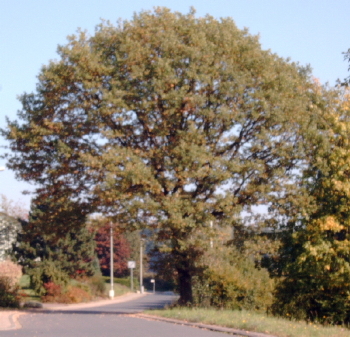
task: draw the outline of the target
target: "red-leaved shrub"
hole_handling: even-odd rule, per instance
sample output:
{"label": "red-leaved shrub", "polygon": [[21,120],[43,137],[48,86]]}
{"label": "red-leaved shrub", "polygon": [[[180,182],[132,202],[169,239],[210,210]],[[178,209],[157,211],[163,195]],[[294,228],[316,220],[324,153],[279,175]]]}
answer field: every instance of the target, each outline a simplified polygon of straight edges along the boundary
{"label": "red-leaved shrub", "polygon": [[46,302],[67,303],[65,304],[73,303],[77,303],[90,301],[92,297],[88,292],[80,287],[76,286],[68,286],[66,290],[63,290],[61,286],[52,282],[44,283],[44,287],[47,293],[42,297],[42,302]]}

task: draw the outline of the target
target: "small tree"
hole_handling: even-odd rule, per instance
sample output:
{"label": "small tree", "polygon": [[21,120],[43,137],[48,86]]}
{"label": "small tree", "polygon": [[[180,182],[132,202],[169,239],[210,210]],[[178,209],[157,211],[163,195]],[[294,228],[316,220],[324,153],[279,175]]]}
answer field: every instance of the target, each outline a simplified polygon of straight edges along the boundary
{"label": "small tree", "polygon": [[51,261],[61,270],[67,273],[69,277],[74,278],[93,275],[95,271],[94,263],[95,255],[95,244],[93,238],[93,234],[85,228],[70,231],[63,237],[59,237],[55,234],[49,235],[43,235],[37,234],[38,229],[31,223],[24,222],[22,226],[22,231],[18,235],[18,239],[13,248],[13,253],[18,262],[23,265],[27,274],[30,270],[39,267],[41,262],[47,260]]}
{"label": "small tree", "polygon": [[24,268],[25,273],[31,276],[31,282],[34,287],[41,295],[45,294],[45,283],[53,282],[64,287],[70,278],[79,278],[87,276],[92,276],[96,272],[95,259],[96,259],[95,250],[94,233],[84,227],[76,229],[74,227],[64,234],[54,232],[48,233],[42,228],[45,228],[45,213],[47,205],[36,206],[32,204],[32,211],[30,215],[29,221],[22,220],[22,227],[17,236],[17,240],[13,245],[13,256]]}

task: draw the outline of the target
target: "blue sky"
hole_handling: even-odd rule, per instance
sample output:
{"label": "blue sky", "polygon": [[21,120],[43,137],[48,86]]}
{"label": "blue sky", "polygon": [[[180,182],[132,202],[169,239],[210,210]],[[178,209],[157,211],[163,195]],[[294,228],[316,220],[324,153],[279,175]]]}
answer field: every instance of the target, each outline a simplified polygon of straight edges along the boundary
{"label": "blue sky", "polygon": [[[164,6],[176,11],[187,13],[192,5],[196,9],[198,17],[209,14],[217,18],[231,16],[239,28],[248,28],[251,34],[259,34],[263,49],[268,49],[282,57],[289,57],[303,65],[310,64],[313,69],[313,74],[323,83],[335,84],[338,78],[343,79],[348,76],[348,65],[344,60],[343,52],[350,48],[350,22],[349,18],[350,8],[350,0],[283,0],[195,0],[189,1],[179,0],[175,1],[131,0],[125,1],[113,0],[61,0],[56,2],[45,0],[0,0],[0,129],[6,126],[5,115],[12,120],[16,119],[16,113],[21,107],[16,97],[24,92],[34,92],[41,66],[47,64],[49,60],[57,58],[57,45],[66,43],[66,37],[75,33],[78,27],[85,29],[92,34],[96,25],[104,18],[114,23],[120,18],[129,20],[136,11],[149,10],[156,6]],[[15,201],[20,201],[29,208],[30,197],[22,195],[20,191],[33,188],[25,182],[16,180],[13,172],[8,170],[0,172],[0,193]],[[0,166],[5,166],[7,161],[0,159]],[[7,144],[0,138],[0,146]],[[0,154],[4,151],[0,147]]]}

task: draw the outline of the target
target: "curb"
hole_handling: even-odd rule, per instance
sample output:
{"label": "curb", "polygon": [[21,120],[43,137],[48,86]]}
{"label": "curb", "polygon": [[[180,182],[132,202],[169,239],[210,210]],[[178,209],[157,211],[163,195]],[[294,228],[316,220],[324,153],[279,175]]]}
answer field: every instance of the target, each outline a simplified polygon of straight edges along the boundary
{"label": "curb", "polygon": [[175,319],[165,318],[158,316],[149,315],[145,314],[136,314],[132,316],[144,319],[155,320],[170,323],[188,326],[213,331],[226,333],[231,334],[236,336],[257,337],[277,337],[273,335],[263,333],[253,332],[242,330],[212,325],[205,324],[201,323],[197,323],[179,320]]}

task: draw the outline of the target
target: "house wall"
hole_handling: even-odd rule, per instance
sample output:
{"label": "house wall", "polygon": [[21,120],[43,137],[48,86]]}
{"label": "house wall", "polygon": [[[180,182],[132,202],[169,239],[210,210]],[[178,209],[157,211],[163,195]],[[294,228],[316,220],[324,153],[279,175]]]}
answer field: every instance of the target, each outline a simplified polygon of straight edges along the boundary
{"label": "house wall", "polygon": [[8,253],[12,248],[12,244],[16,241],[17,234],[20,228],[20,223],[17,219],[13,218],[2,212],[0,212],[0,261],[1,261],[5,260]]}

